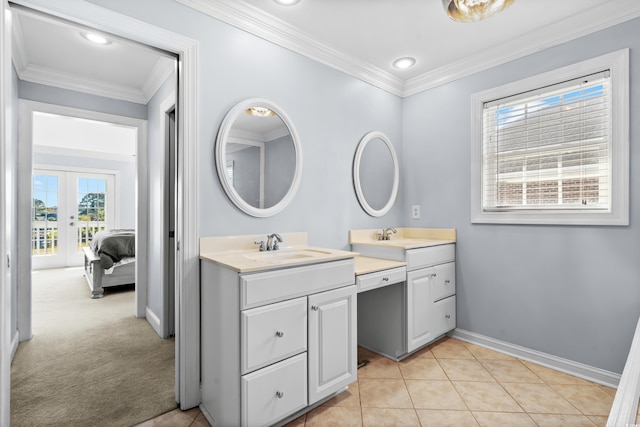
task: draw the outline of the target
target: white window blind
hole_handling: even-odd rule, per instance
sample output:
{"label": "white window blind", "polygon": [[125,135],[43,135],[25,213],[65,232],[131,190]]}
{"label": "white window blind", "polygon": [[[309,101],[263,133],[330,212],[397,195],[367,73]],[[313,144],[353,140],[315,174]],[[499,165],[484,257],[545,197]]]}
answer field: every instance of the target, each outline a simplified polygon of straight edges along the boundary
{"label": "white window blind", "polygon": [[482,122],[482,207],[483,211],[550,210],[598,211],[611,209],[611,101],[610,72],[605,70],[598,73],[489,102],[483,103]]}

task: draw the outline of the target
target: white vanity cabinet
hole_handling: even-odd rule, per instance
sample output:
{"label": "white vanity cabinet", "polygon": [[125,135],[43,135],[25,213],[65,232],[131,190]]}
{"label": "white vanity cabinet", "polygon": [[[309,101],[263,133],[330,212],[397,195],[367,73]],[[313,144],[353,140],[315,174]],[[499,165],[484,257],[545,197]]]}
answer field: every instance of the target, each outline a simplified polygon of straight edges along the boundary
{"label": "white vanity cabinet", "polygon": [[406,284],[404,305],[406,321],[402,332],[406,338],[403,344],[405,355],[384,353],[394,359],[400,359],[431,342],[455,328],[456,324],[455,269],[455,243],[437,244],[432,243],[428,246],[406,248],[401,245],[393,246],[393,239],[389,242],[364,244],[352,243],[352,249],[364,256],[406,262]]}
{"label": "white vanity cabinet", "polygon": [[411,352],[429,343],[449,331],[455,328],[455,263],[450,262],[441,265],[409,271],[407,275],[407,351]]}
{"label": "white vanity cabinet", "polygon": [[258,426],[271,425],[306,410],[313,404],[331,396],[356,380],[357,370],[356,309],[356,287],[354,283],[354,259],[335,261],[249,273],[241,273],[212,262],[201,261],[201,335],[202,411],[212,424],[223,426]]}

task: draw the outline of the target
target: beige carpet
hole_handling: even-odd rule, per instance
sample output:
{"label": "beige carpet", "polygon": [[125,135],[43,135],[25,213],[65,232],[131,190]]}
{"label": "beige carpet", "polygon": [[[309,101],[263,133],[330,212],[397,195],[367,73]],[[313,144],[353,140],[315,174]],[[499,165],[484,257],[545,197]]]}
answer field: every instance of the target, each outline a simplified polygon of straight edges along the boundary
{"label": "beige carpet", "polygon": [[161,340],[145,319],[134,318],[134,293],[132,287],[107,288],[103,299],[92,300],[81,268],[39,271],[33,273],[33,340],[20,344],[13,362],[11,374],[11,426],[131,426],[175,408],[174,339]]}

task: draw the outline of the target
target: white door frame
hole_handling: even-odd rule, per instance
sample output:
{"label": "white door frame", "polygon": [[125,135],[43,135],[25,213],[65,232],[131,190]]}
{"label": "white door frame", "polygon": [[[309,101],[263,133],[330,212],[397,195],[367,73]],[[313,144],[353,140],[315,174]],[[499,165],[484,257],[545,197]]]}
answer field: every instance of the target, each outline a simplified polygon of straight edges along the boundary
{"label": "white door frame", "polygon": [[11,15],[9,11],[7,1],[3,0],[0,9],[0,49],[3,53],[0,57],[0,194],[0,215],[3,219],[0,223],[0,272],[0,333],[0,425],[10,426],[10,377],[12,350],[11,345],[11,324],[12,314],[11,291],[11,279],[7,262],[12,242],[6,240],[7,223],[4,219],[7,215],[11,204],[6,201],[11,193],[7,186],[7,177],[8,163],[14,160],[8,157],[12,141],[12,90],[11,80],[12,73],[11,50]]}
{"label": "white door frame", "polygon": [[[177,378],[176,391],[182,410],[197,406],[200,402],[200,330],[199,271],[197,221],[197,101],[196,96],[198,43],[194,40],[90,3],[77,0],[53,3],[42,0],[14,0],[14,3],[85,25],[174,53],[178,55],[178,66],[177,133],[180,144],[177,184],[178,213],[177,217],[176,240],[178,247],[176,265],[177,291],[176,314]],[[10,289],[5,277],[4,255],[8,249],[3,241],[0,245],[0,304],[5,314],[0,317],[0,396],[0,425],[9,424],[10,380],[10,358],[7,354],[10,342],[9,334],[11,314]],[[2,77],[0,82],[2,99],[0,106],[1,123],[4,131],[0,137],[0,175],[5,176],[6,166],[3,152],[10,142],[8,116],[11,112],[11,31],[9,6],[7,0],[2,0],[2,13],[0,17],[4,23],[0,38],[3,53],[0,59]],[[0,200],[0,210],[6,207]],[[4,223],[0,228],[0,232],[4,230]]]}

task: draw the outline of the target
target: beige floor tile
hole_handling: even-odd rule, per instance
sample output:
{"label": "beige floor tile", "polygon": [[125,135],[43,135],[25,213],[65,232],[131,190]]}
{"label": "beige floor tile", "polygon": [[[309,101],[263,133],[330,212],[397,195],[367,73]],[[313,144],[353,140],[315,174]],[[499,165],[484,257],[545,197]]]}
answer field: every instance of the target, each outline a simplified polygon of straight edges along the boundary
{"label": "beige floor tile", "polygon": [[471,411],[485,411],[508,412],[523,412],[523,410],[518,404],[504,389],[500,384],[488,382],[453,382],[454,386],[463,400]]}
{"label": "beige floor tile", "polygon": [[423,357],[415,357],[409,358],[398,363],[403,379],[420,379],[443,380],[448,380],[448,379],[437,360],[433,358]]}
{"label": "beige floor tile", "polygon": [[568,415],[546,414],[529,414],[538,425],[540,427],[596,427],[596,424],[592,422],[589,418],[583,415]]}
{"label": "beige floor tile", "polygon": [[306,414],[304,414],[294,420],[286,424],[285,427],[304,427],[306,419]]}
{"label": "beige floor tile", "polygon": [[480,360],[517,360],[514,357],[492,350],[473,344],[468,343],[464,343],[467,350],[476,358]]}
{"label": "beige floor tile", "polygon": [[360,407],[359,383],[356,381],[348,386],[348,389],[335,397],[324,403],[322,406],[330,406],[353,407]]}
{"label": "beige floor tile", "polygon": [[507,391],[518,403],[526,412],[535,413],[558,414],[581,414],[576,408],[551,387],[545,384],[532,384],[510,383],[503,384],[503,386]]}
{"label": "beige floor tile", "polygon": [[589,416],[586,418],[589,418],[596,426],[601,427],[606,427],[607,422],[609,417],[605,416]]}
{"label": "beige floor tile", "polygon": [[177,409],[171,411],[138,425],[138,427],[189,427],[200,412],[198,407],[185,411]]}
{"label": "beige floor tile", "polygon": [[463,342],[452,338],[447,337],[429,346],[429,349],[436,359],[475,359],[473,355],[468,350]]}
{"label": "beige floor tile", "polygon": [[537,427],[536,424],[529,415],[520,413],[485,412],[472,412],[481,427]]}
{"label": "beige floor tile", "polygon": [[613,402],[613,396],[606,392],[596,385],[551,385],[555,390],[585,415],[597,415],[608,416]]}
{"label": "beige floor tile", "polygon": [[361,408],[349,407],[329,407],[321,406],[307,413],[305,423],[305,427],[320,426],[358,426],[362,426]]}
{"label": "beige floor tile", "polygon": [[375,356],[368,358],[369,362],[367,365],[358,369],[358,378],[394,378],[398,379],[402,378],[397,362],[391,360],[376,354]]}
{"label": "beige floor tile", "polygon": [[433,358],[435,357],[431,351],[429,346],[427,346],[413,353],[408,357],[404,360],[411,358],[421,357],[419,358]]}
{"label": "beige floor tile", "polygon": [[481,363],[486,370],[499,382],[503,383],[507,382],[516,383],[542,383],[542,380],[520,361],[515,359],[513,360],[482,360]]}
{"label": "beige floor tile", "polygon": [[[202,413],[199,413],[198,415],[190,425],[189,427],[211,427],[205,417]],[[304,424],[300,425],[303,426]]]}
{"label": "beige floor tile", "polygon": [[601,385],[599,385],[600,389],[604,391],[609,394],[615,398],[615,395],[617,390],[613,388]]}
{"label": "beige floor tile", "polygon": [[538,377],[542,379],[545,383],[550,384],[574,384],[589,385],[593,384],[588,381],[551,369],[538,365],[534,363],[523,361],[522,363],[535,373]]}
{"label": "beige floor tile", "polygon": [[390,426],[388,427],[403,426],[420,427],[420,422],[414,409],[400,409],[378,408],[362,408],[363,427],[367,427]]}
{"label": "beige floor tile", "polygon": [[399,409],[406,408],[413,408],[404,380],[392,379],[371,379],[363,378],[359,380],[360,399],[362,407],[387,408],[395,408]]}
{"label": "beige floor tile", "polygon": [[467,410],[466,406],[450,381],[420,380],[405,380],[413,405],[417,409],[438,409]]}
{"label": "beige floor tile", "polygon": [[478,427],[478,424],[470,411],[430,410],[416,410],[421,423],[422,427]]}
{"label": "beige floor tile", "polygon": [[493,382],[495,380],[478,360],[454,359],[439,359],[438,361],[448,377],[452,381],[476,381]]}

